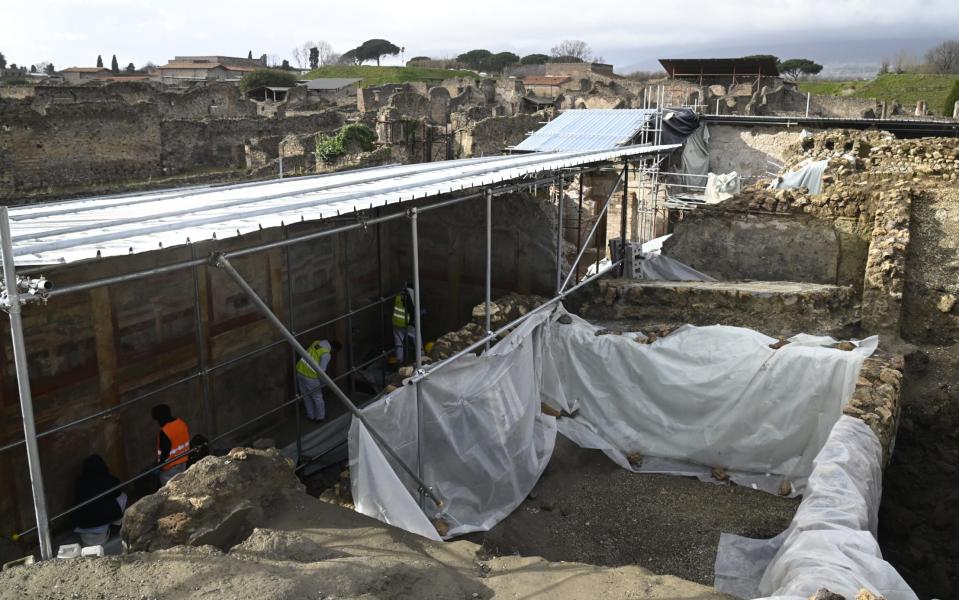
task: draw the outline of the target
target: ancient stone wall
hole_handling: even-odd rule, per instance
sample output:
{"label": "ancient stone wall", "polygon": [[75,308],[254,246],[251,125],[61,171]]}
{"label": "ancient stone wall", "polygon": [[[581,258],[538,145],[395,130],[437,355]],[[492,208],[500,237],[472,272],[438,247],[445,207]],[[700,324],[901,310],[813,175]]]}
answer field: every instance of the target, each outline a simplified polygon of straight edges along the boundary
{"label": "ancient stone wall", "polygon": [[44,115],[33,110],[27,101],[0,101],[0,190],[0,202],[10,203],[29,195],[67,186],[79,188],[98,184],[148,178],[160,172],[162,139],[161,124],[154,105],[144,104],[130,105],[120,102],[98,103],[92,111],[89,104],[67,104],[50,106]]}
{"label": "ancient stone wall", "polygon": [[488,156],[501,154],[506,147],[516,145],[523,141],[528,133],[539,128],[544,116],[541,112],[528,115],[521,115],[494,117],[487,118],[473,123],[462,129],[456,129],[456,154],[461,157],[480,156]]}
{"label": "ancient stone wall", "polygon": [[906,255],[909,242],[910,213],[912,196],[912,190],[902,188],[881,192],[876,209],[875,222],[866,265],[863,293],[863,326],[866,331],[895,337],[899,337],[905,279]]}
{"label": "ancient stone wall", "polygon": [[852,287],[790,282],[690,282],[644,281],[624,279],[601,280],[592,295],[581,308],[581,314],[588,319],[614,322],[627,319],[634,327],[673,327],[688,323],[696,325],[712,325],[717,323],[752,328],[774,337],[794,334],[799,332],[841,335],[857,324],[859,319],[857,295]]}
{"label": "ancient stone wall", "polygon": [[771,171],[775,173],[778,169],[767,161],[781,165],[785,162],[788,148],[799,141],[799,131],[785,130],[779,128],[749,127],[726,125],[708,124],[709,138],[708,148],[709,156],[709,171],[716,173],[727,173],[735,171],[742,176],[762,176]]}

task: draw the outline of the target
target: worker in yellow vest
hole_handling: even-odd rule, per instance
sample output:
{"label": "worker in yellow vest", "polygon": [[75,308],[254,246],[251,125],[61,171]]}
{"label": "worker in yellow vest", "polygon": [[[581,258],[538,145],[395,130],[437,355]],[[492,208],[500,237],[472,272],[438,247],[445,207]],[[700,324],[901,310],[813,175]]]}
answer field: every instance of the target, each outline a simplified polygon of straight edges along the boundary
{"label": "worker in yellow vest", "polygon": [[[318,422],[325,420],[325,404],[323,396],[323,385],[318,373],[301,357],[296,365],[296,380],[299,393],[303,398],[308,420]],[[324,340],[315,340],[307,349],[310,356],[318,365],[323,372],[327,371],[333,352],[338,352],[341,348],[341,344],[337,341]]]}
{"label": "worker in yellow vest", "polygon": [[392,317],[392,322],[394,338],[394,362],[400,364],[404,363],[406,340],[412,340],[415,344],[415,326],[413,300],[413,290],[409,288],[395,296]]}
{"label": "worker in yellow vest", "polygon": [[180,418],[173,418],[171,408],[165,404],[158,404],[151,409],[151,414],[154,420],[159,424],[160,428],[157,434],[156,453],[156,460],[159,467],[159,482],[162,487],[176,475],[185,471],[188,463],[190,447],[190,436],[187,424]]}

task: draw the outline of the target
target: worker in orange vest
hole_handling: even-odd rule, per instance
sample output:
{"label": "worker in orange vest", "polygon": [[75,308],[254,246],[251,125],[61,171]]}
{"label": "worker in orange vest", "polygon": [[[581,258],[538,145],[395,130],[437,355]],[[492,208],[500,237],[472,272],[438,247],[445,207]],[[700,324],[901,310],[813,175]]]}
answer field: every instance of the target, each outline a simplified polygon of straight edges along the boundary
{"label": "worker in orange vest", "polygon": [[157,434],[156,453],[160,485],[164,485],[176,475],[185,471],[188,463],[190,447],[190,436],[188,426],[182,419],[173,417],[170,407],[165,404],[160,404],[153,407],[151,413],[153,418],[161,426]]}

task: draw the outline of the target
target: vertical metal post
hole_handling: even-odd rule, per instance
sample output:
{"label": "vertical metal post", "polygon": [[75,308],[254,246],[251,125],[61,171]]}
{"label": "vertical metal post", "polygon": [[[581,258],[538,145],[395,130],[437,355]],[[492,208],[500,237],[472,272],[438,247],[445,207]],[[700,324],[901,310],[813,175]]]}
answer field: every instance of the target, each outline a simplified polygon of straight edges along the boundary
{"label": "vertical metal post", "polygon": [[[198,354],[198,368],[201,381],[203,405],[206,421],[207,431],[211,440],[215,435],[215,413],[211,398],[211,390],[208,371],[206,338],[203,331],[202,324],[201,298],[199,288],[199,267],[194,266],[192,270],[194,289],[195,312],[194,310],[196,343]],[[195,245],[191,244],[191,255],[193,259],[197,258]]]}
{"label": "vertical metal post", "polygon": [[[577,231],[577,242],[576,246],[578,255],[581,249],[582,241],[582,226],[583,204],[583,169],[581,166],[579,176],[579,191],[578,208]],[[576,267],[575,283],[579,283],[579,261],[577,261]]]}
{"label": "vertical metal post", "polygon": [[807,92],[807,99],[806,104],[805,115],[808,119],[810,110],[811,94],[810,92]]}
{"label": "vertical metal post", "polygon": [[[384,292],[383,277],[382,252],[382,233],[381,231],[382,223],[376,222],[376,229],[377,272],[378,297],[380,298],[379,309],[380,317],[379,321],[380,341],[381,352],[386,350],[385,326],[386,322],[385,313],[385,302],[382,301]],[[385,355],[381,360],[381,388],[386,388],[386,372],[388,363]],[[381,209],[376,209],[376,217],[381,216]]]}
{"label": "vertical metal post", "polygon": [[620,237],[624,244],[625,244],[627,236],[628,201],[629,162],[624,160],[624,164],[623,168],[624,172],[623,185],[623,195],[621,208],[622,212],[622,215],[620,227]]}
{"label": "vertical metal post", "polygon": [[278,144],[278,159],[279,175],[279,179],[282,179],[284,175],[283,168],[283,146],[282,141]]}
{"label": "vertical metal post", "polygon": [[[295,332],[294,309],[293,278],[290,256],[290,245],[284,245],[284,255],[286,271],[287,287],[288,321],[288,327],[291,332]],[[302,455],[302,429],[300,411],[300,402],[294,402],[294,411],[297,457],[296,465],[299,465]],[[298,360],[295,351],[292,354],[292,360],[291,367],[293,387],[293,398],[296,398],[299,393],[296,374],[297,372],[296,367]],[[285,239],[289,239],[288,227],[284,226],[283,229]]]}
{"label": "vertical metal post", "polygon": [[[485,274],[485,331],[487,336],[491,330],[491,246],[492,242],[491,227],[492,214],[491,216],[492,190],[486,190],[486,242],[485,253],[486,257]],[[486,352],[490,347],[490,341],[486,342]]]}
{"label": "vertical metal post", "polygon": [[558,189],[558,196],[556,244],[556,293],[559,294],[561,290],[562,280],[563,254],[563,228],[564,210],[562,176],[554,180],[554,184]]}
{"label": "vertical metal post", "polygon": [[2,251],[4,286],[6,290],[15,368],[20,401],[28,465],[34,504],[41,555],[42,560],[52,559],[53,554],[41,465],[37,441],[31,389],[29,380],[28,361],[24,338],[18,284],[15,267],[8,209],[3,205],[0,209],[0,247]]}
{"label": "vertical metal post", "polygon": [[348,383],[351,396],[355,394],[355,380],[353,372],[355,358],[353,334],[352,294],[350,275],[351,271],[349,261],[350,254],[349,249],[349,238],[350,232],[344,232],[341,236],[344,236],[345,290],[346,294],[347,334],[347,351]]}
{"label": "vertical metal post", "polygon": [[[419,261],[418,254],[418,215],[416,207],[409,210],[411,223],[412,257],[414,294],[415,341],[415,371],[418,376],[422,370],[422,344],[420,290]],[[417,474],[422,480],[423,474],[422,456],[423,452],[423,403],[421,385],[418,381],[414,384],[416,397],[417,421],[417,441],[416,462]],[[421,488],[419,495],[419,505],[425,509],[425,497],[424,492]]]}

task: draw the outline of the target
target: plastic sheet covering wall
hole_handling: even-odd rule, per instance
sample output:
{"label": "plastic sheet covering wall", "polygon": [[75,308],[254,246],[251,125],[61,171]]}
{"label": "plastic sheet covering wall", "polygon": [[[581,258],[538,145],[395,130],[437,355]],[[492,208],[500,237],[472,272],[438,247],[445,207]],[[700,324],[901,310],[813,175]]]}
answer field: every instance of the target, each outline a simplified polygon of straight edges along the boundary
{"label": "plastic sheet covering wall", "polygon": [[806,188],[811,195],[819,194],[822,190],[822,180],[825,170],[828,165],[828,161],[815,161],[803,165],[801,168],[783,175],[771,186],[775,189],[787,189]]}
{"label": "plastic sheet covering wall", "polygon": [[[483,357],[466,356],[421,382],[420,404],[422,427],[418,427],[417,395],[413,386],[404,386],[363,411],[369,420],[410,467],[421,463],[423,480],[434,487],[445,502],[442,517],[450,527],[447,537],[490,528],[514,510],[528,496],[552,455],[556,433],[556,419],[541,413],[540,391],[545,335],[542,325],[549,315],[544,313],[531,318]],[[439,539],[434,528],[417,506],[415,483],[382,452],[359,421],[354,418],[350,433],[350,464],[356,509],[360,512],[432,539]]]}
{"label": "plastic sheet covering wall", "polygon": [[640,264],[640,273],[643,278],[648,280],[677,281],[716,281],[716,279],[689,266],[677,260],[657,252],[645,255]]}
{"label": "plastic sheet covering wall", "polygon": [[[778,340],[748,329],[722,326],[699,327],[685,326],[651,344],[636,343],[635,334],[595,336],[598,328],[574,316],[572,325],[552,324],[544,370],[544,401],[575,416],[558,420],[559,431],[583,447],[599,449],[624,468],[636,471],[689,475],[711,480],[711,467],[723,467],[735,482],[776,493],[787,480],[794,495],[802,492],[815,457],[841,413],[841,408],[852,392],[863,360],[874,351],[877,339],[871,338],[851,352],[822,347],[833,339],[800,335],[778,351],[768,347]],[[628,456],[637,453],[643,457],[641,466],[629,461]]]}
{"label": "plastic sheet covering wall", "polygon": [[784,600],[805,600],[824,587],[847,598],[854,598],[860,588],[865,588],[890,600],[917,600],[917,596],[890,564],[883,560],[875,535],[881,495],[881,469],[882,449],[878,439],[864,422],[844,415],[834,427],[825,445],[818,455],[802,502],[788,529],[771,540],[756,540],[728,534],[721,535],[715,568],[715,586],[719,591],[745,598],[764,596]]}

